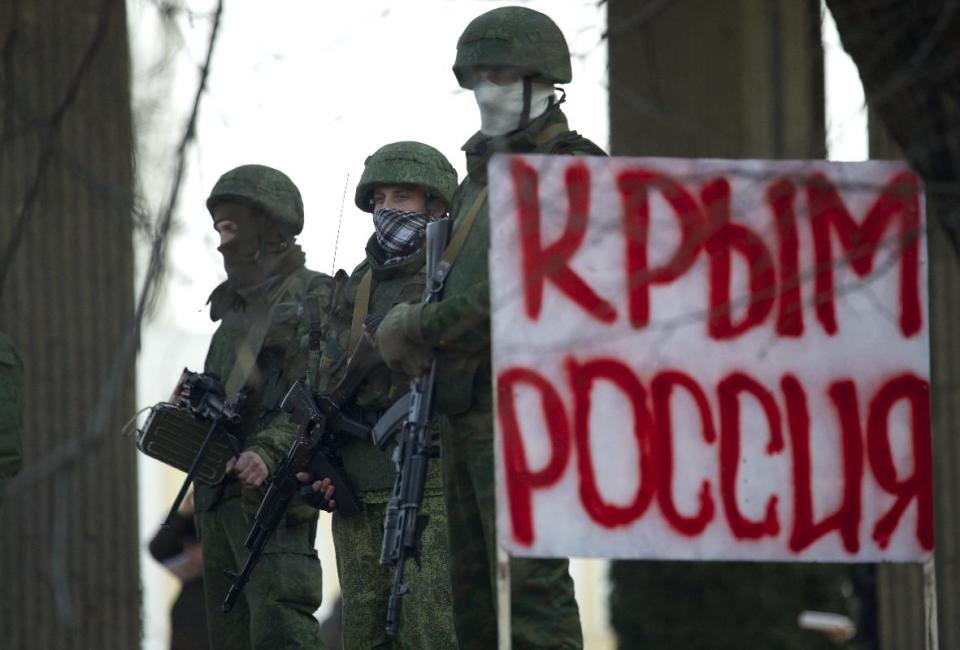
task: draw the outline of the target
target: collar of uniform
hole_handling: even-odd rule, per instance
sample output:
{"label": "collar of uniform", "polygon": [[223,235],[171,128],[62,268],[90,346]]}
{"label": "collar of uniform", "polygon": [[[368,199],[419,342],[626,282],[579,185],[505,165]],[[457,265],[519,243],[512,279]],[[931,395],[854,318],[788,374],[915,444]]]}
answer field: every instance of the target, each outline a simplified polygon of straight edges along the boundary
{"label": "collar of uniform", "polygon": [[366,261],[373,273],[374,280],[384,281],[399,277],[403,277],[413,275],[423,267],[425,260],[425,255],[423,247],[401,260],[385,264],[386,255],[374,234],[369,239],[366,246]]}
{"label": "collar of uniform", "polygon": [[495,153],[530,153],[540,149],[536,142],[536,137],[544,130],[556,124],[568,124],[558,102],[548,108],[543,114],[532,121],[526,128],[517,130],[503,136],[487,136],[478,131],[461,148],[466,154],[468,175],[481,183],[486,183],[486,165],[490,157]]}
{"label": "collar of uniform", "polygon": [[207,302],[210,306],[210,317],[212,321],[216,322],[221,320],[228,311],[242,308],[242,299],[230,285],[225,281],[214,289],[208,298]]}

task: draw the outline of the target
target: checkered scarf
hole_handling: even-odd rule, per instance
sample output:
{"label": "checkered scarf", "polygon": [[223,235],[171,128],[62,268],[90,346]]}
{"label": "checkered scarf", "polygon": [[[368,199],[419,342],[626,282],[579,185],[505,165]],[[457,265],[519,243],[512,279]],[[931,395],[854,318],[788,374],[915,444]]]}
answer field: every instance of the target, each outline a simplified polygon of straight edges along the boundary
{"label": "checkered scarf", "polygon": [[422,236],[430,219],[427,215],[390,208],[381,208],[374,211],[373,216],[376,237],[378,242],[387,255],[387,262],[395,261],[413,253],[420,247]]}

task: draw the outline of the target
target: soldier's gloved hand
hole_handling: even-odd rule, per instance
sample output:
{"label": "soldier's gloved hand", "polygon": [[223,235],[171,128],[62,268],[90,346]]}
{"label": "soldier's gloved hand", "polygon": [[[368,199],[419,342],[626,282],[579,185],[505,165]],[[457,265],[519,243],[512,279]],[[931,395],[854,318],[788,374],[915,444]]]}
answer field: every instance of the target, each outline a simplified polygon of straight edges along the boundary
{"label": "soldier's gloved hand", "polygon": [[419,376],[425,373],[429,368],[432,356],[431,350],[422,341],[420,329],[420,315],[423,304],[402,303],[395,306],[388,312],[376,331],[376,344],[385,363],[393,370],[399,370],[411,377]]}
{"label": "soldier's gloved hand", "polygon": [[306,472],[300,472],[295,477],[302,483],[311,484],[312,490],[315,494],[313,499],[303,496],[303,500],[309,505],[328,512],[333,512],[336,507],[336,502],[333,497],[335,493],[335,487],[329,477],[322,480],[313,481],[311,475]]}
{"label": "soldier's gloved hand", "polygon": [[235,474],[240,481],[244,488],[250,489],[257,488],[263,485],[269,474],[267,467],[262,459],[257,453],[250,451],[245,451],[240,453],[239,458],[232,458],[227,461],[226,468],[227,473]]}

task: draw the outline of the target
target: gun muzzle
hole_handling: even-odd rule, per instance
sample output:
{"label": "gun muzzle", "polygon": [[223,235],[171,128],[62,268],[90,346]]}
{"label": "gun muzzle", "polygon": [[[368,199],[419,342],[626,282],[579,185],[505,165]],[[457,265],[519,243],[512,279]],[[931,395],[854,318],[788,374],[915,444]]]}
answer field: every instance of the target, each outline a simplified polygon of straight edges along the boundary
{"label": "gun muzzle", "polygon": [[395,582],[394,586],[389,598],[385,629],[388,636],[392,637],[396,634],[399,624],[401,604],[402,597],[411,591],[406,585]]}
{"label": "gun muzzle", "polygon": [[397,594],[391,593],[388,603],[388,609],[385,628],[386,634],[391,637],[395,636],[398,628],[398,624],[400,603],[400,596]]}

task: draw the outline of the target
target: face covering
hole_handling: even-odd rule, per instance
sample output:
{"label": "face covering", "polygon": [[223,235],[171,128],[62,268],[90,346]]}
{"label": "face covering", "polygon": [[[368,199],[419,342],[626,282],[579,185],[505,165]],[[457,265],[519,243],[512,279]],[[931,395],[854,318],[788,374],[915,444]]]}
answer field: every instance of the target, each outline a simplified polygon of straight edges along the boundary
{"label": "face covering", "polygon": [[[480,111],[481,123],[480,131],[486,136],[498,136],[507,134],[520,128],[523,111],[523,79],[504,85],[499,85],[482,78],[474,84],[473,91]],[[533,81],[531,85],[531,99],[528,120],[532,120],[544,113],[556,95],[551,84]]]}
{"label": "face covering", "polygon": [[430,220],[427,215],[390,208],[381,208],[374,211],[373,216],[376,237],[379,244],[387,254],[388,259],[404,257],[416,251],[419,247],[425,229]]}
{"label": "face covering", "polygon": [[256,282],[259,278],[257,259],[260,248],[258,237],[242,237],[238,235],[229,242],[218,247],[218,251],[222,254],[226,273],[230,283],[237,287],[250,285]]}
{"label": "face covering", "polygon": [[272,242],[264,240],[264,228],[258,227],[249,226],[240,228],[234,238],[216,249],[222,254],[228,280],[233,287],[238,288],[248,287],[266,280],[275,269],[279,261],[290,246],[286,241]]}

